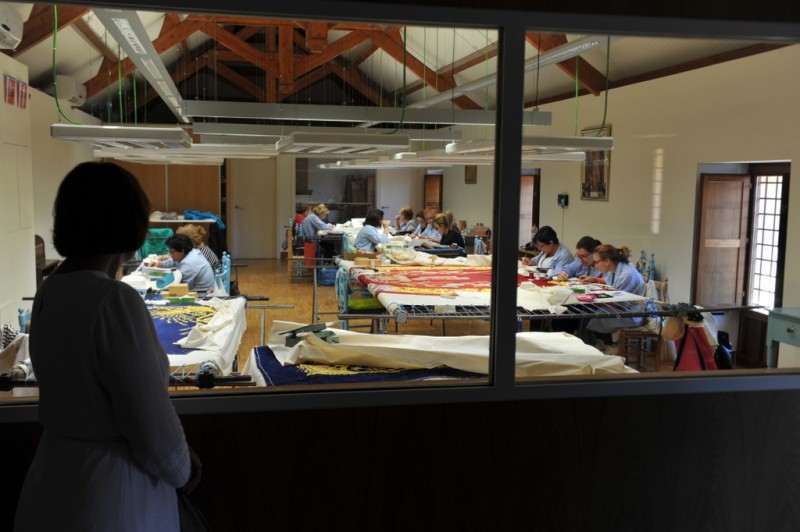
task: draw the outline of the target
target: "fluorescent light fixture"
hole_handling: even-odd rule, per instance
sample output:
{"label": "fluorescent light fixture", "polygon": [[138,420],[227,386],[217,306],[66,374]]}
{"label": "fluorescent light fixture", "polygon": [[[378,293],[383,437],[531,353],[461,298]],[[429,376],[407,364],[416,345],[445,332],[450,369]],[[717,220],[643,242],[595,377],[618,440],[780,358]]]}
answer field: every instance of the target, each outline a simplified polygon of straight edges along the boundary
{"label": "fluorescent light fixture", "polygon": [[[527,72],[566,60],[579,55],[588,50],[605,43],[609,40],[607,36],[590,35],[564,44],[551,49],[525,62],[523,69]],[[493,85],[497,83],[497,74],[493,73],[456,87],[452,90],[444,91],[437,95],[408,105],[408,108],[425,108],[466,94]]]}
{"label": "fluorescent light fixture", "polygon": [[88,125],[62,124],[51,124],[51,136],[58,139],[89,144],[102,148],[130,148],[165,149],[186,148],[192,145],[191,137],[185,130],[179,127],[140,127],[136,126]]}
{"label": "fluorescent light fixture", "polygon": [[411,141],[407,134],[336,133],[295,132],[275,143],[275,148],[281,153],[312,154],[345,155],[351,155],[374,154],[407,150]]}
{"label": "fluorescent light fixture", "polygon": [[[613,137],[522,137],[522,155],[555,154],[573,152],[604,151],[613,149]],[[493,153],[495,149],[495,139],[486,139],[484,140],[456,141],[447,145],[445,149],[447,154],[466,154]]]}
{"label": "fluorescent light fixture", "polygon": [[[295,131],[304,132],[329,133],[350,132],[364,134],[386,134],[390,130],[379,128],[361,128],[351,131],[347,128],[337,127],[246,124],[211,122],[195,122],[192,127],[192,133],[201,135],[203,139],[207,137],[214,138],[216,143],[224,143],[218,139],[224,136],[230,136],[233,143],[239,143],[260,142],[275,142]],[[419,129],[400,129],[395,133],[408,134],[411,141],[442,142],[453,142],[462,138],[462,131],[453,129],[449,127],[441,127],[434,129],[429,128]],[[252,140],[245,140],[248,136]]]}
{"label": "fluorescent light fixture", "polygon": [[116,9],[93,9],[94,13],[111,35],[124,50],[135,65],[179,120],[184,123],[190,123],[189,119],[182,114],[182,98],[158,53],[153,45],[137,12],[128,10]]}
{"label": "fluorescent light fixture", "polygon": [[134,160],[148,159],[160,161],[164,163],[183,162],[190,165],[188,161],[203,160],[207,159],[215,161],[227,158],[244,159],[266,159],[279,155],[273,145],[263,145],[247,144],[243,145],[221,144],[195,144],[190,147],[184,148],[177,148],[166,151],[155,152],[151,150],[140,148],[103,148],[95,151],[94,155],[98,157],[107,157],[119,159]]}
{"label": "fluorescent light fixture", "polygon": [[[276,120],[283,121],[320,122],[385,123],[460,125],[494,125],[496,121],[496,111],[479,109],[423,109],[358,106],[300,104],[282,104],[218,101],[186,100],[182,102],[183,115],[188,117],[233,118],[252,120]],[[522,113],[523,126],[550,125],[552,121],[552,112],[525,109]]]}

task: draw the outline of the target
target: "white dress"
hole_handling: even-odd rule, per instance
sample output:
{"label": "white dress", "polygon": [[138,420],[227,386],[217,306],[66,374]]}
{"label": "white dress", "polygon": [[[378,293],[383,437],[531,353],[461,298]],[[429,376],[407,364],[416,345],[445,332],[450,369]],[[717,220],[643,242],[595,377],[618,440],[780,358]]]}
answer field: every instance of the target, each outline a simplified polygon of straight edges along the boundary
{"label": "white dress", "polygon": [[190,473],[190,460],[184,432],[168,396],[168,362],[141,296],[130,287],[94,270],[50,275],[36,293],[31,319],[30,350],[34,371],[40,387],[39,419],[45,430],[22,490],[16,513],[15,530],[146,531],[179,531],[175,488],[186,484]]}

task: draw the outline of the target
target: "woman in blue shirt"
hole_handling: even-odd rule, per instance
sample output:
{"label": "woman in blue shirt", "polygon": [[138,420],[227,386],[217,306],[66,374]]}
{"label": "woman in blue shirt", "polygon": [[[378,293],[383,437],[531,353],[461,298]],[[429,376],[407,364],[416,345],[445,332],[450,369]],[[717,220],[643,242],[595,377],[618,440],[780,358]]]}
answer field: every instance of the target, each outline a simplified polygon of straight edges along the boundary
{"label": "woman in blue shirt", "polygon": [[584,281],[591,282],[603,282],[603,280],[595,281],[589,280],[592,278],[597,279],[602,277],[602,272],[594,267],[593,253],[594,249],[601,245],[601,242],[590,236],[585,236],[580,239],[576,245],[575,260],[566,264],[561,272],[555,276],[556,279],[563,281],[569,278],[579,278]]}
{"label": "woman in blue shirt", "polygon": [[[625,245],[619,248],[609,245],[601,245],[594,250],[593,256],[595,267],[603,273],[603,277],[600,281],[616,290],[624,291],[640,296],[646,296],[647,285],[634,265],[629,262],[630,249]],[[624,318],[594,318],[589,321],[586,328],[591,333],[587,341],[592,344],[598,339],[611,349],[606,351],[607,354],[616,354],[616,346],[613,340],[613,333],[620,329],[640,326],[644,318],[638,317],[626,317]]]}
{"label": "woman in blue shirt", "polygon": [[522,258],[523,264],[528,265],[533,264],[540,268],[545,268],[551,271],[551,276],[555,276],[559,274],[567,264],[571,263],[574,259],[572,253],[565,247],[560,245],[556,232],[549,226],[543,226],[537,232],[533,241],[541,253],[533,259]]}
{"label": "woman in blue shirt", "polygon": [[321,203],[315,206],[310,214],[304,218],[301,225],[302,235],[316,237],[319,231],[328,231],[333,229],[333,225],[325,222],[324,219],[328,216],[329,210],[326,205]]}
{"label": "woman in blue shirt", "polygon": [[[382,218],[376,211],[371,211],[366,215],[362,228],[357,235],[355,240],[354,245],[357,250],[369,252],[375,252],[377,244],[384,244],[388,242],[388,225],[382,223]],[[378,228],[383,226],[383,233],[379,232]]]}
{"label": "woman in blue shirt", "polygon": [[170,258],[160,262],[160,267],[167,268],[177,267],[182,277],[181,283],[186,283],[189,290],[204,293],[211,292],[215,286],[215,280],[213,271],[208,261],[199,250],[195,249],[189,237],[181,234],[176,234],[167,239],[166,244],[169,249]]}

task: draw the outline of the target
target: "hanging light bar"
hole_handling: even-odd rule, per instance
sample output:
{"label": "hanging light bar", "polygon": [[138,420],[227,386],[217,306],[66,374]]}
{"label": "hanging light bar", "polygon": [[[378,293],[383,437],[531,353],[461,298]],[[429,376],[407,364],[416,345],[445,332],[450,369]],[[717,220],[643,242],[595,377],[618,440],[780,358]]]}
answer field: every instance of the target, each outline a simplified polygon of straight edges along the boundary
{"label": "hanging light bar", "polygon": [[137,12],[133,11],[117,9],[93,9],[94,13],[140,71],[175,115],[182,123],[190,123],[189,119],[183,115],[182,110],[183,101],[178,90],[151,41],[143,24]]}
{"label": "hanging light bar", "polygon": [[379,134],[357,133],[328,133],[294,132],[287,137],[276,142],[275,147],[280,153],[347,155],[375,154],[408,150],[410,142],[409,134]]}
{"label": "hanging light bar", "polygon": [[[523,155],[543,154],[548,153],[552,154],[574,152],[605,151],[613,149],[613,137],[522,137],[522,151]],[[445,149],[447,154],[460,154],[493,153],[495,149],[495,139],[490,139],[480,140],[457,141],[447,145]]]}
{"label": "hanging light bar", "polygon": [[159,149],[187,148],[192,145],[192,140],[189,134],[183,129],[179,127],[149,127],[127,126],[59,124],[51,124],[51,136],[58,139],[89,144],[102,148],[136,148]]}

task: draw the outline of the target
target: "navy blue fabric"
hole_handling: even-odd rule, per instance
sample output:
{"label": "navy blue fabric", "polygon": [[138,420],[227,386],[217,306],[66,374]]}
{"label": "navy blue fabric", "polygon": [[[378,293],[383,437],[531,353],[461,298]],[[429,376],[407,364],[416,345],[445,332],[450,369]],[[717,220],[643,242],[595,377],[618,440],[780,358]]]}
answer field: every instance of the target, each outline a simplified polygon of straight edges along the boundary
{"label": "navy blue fabric", "polygon": [[171,303],[166,305],[150,306],[148,308],[160,342],[167,354],[187,354],[194,349],[185,349],[173,343],[188,335],[192,328],[197,324],[206,324],[213,316],[216,310],[210,307],[194,303],[179,304]]}
{"label": "navy blue fabric", "polygon": [[335,365],[331,366],[319,364],[301,364],[294,366],[282,366],[268,346],[261,346],[254,349],[251,355],[256,357],[255,365],[261,373],[268,386],[307,384],[320,384],[407,381],[441,378],[459,379],[466,378],[483,378],[487,375],[459,370],[447,367],[442,367],[430,369],[401,369]]}

